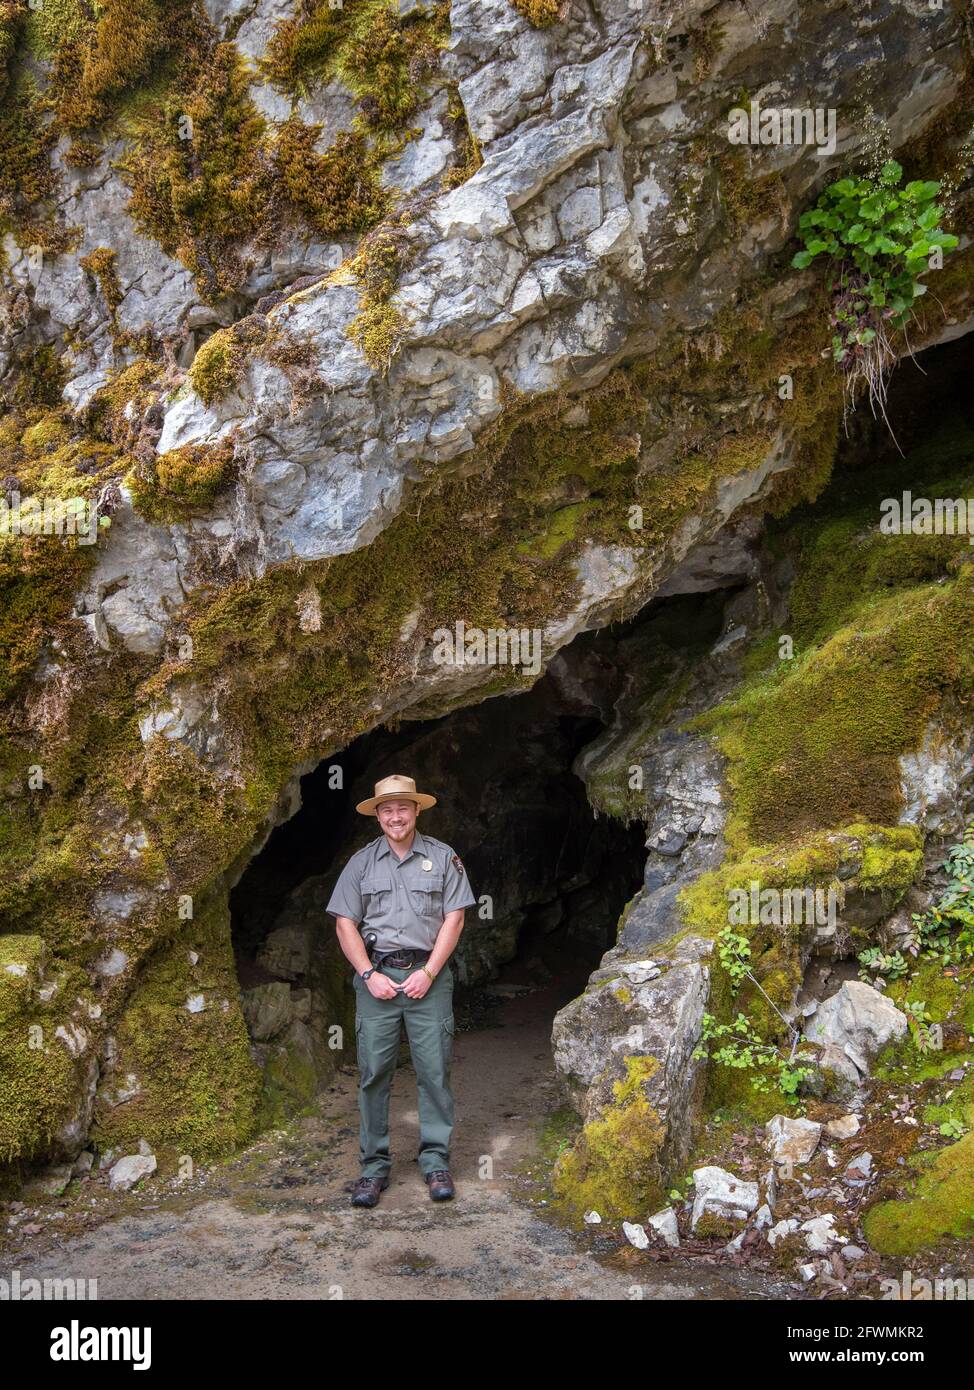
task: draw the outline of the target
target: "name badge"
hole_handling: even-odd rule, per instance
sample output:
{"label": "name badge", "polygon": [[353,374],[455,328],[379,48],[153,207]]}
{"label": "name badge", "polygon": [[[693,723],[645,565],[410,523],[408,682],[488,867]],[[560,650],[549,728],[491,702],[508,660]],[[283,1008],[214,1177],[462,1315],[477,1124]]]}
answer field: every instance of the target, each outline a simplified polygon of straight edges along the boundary
{"label": "name badge", "polygon": [[433,862],[427,859],[422,862],[422,867],[424,871],[431,871],[433,868]]}

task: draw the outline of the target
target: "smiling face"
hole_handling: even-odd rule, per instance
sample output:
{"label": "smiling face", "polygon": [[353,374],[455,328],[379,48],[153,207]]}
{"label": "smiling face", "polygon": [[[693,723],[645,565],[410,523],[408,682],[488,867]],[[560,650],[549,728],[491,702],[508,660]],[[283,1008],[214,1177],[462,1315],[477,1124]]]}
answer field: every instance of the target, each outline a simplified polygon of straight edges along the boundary
{"label": "smiling face", "polygon": [[417,804],[410,800],[390,800],[380,803],[376,808],[376,815],[383,830],[389,840],[397,844],[408,842],[415,829],[419,808]]}

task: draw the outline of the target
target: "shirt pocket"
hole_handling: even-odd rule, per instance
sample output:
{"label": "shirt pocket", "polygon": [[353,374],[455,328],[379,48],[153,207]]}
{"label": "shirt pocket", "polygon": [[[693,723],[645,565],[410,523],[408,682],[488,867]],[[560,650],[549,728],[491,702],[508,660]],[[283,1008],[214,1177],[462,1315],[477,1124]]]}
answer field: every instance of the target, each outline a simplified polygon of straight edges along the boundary
{"label": "shirt pocket", "polygon": [[364,879],[361,885],[361,890],[363,905],[363,910],[366,915],[381,915],[387,912],[390,904],[391,886],[384,881],[377,879]]}
{"label": "shirt pocket", "polygon": [[412,900],[417,911],[424,916],[442,916],[442,909],[444,886],[444,871],[435,869],[428,872],[420,871],[411,878],[408,885]]}

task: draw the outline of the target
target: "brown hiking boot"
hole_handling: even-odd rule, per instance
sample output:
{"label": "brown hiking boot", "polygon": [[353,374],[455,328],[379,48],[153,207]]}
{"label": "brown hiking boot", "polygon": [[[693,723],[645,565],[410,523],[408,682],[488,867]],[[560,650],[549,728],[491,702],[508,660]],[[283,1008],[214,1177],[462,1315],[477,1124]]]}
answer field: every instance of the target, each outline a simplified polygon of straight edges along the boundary
{"label": "brown hiking boot", "polygon": [[389,1178],[385,1177],[361,1177],[345,1189],[352,1192],[351,1205],[369,1207],[374,1207],[378,1203],[381,1193],[389,1184]]}
{"label": "brown hiking boot", "polygon": [[449,1170],[435,1170],[423,1176],[429,1187],[431,1200],[437,1201],[451,1198],[456,1194]]}

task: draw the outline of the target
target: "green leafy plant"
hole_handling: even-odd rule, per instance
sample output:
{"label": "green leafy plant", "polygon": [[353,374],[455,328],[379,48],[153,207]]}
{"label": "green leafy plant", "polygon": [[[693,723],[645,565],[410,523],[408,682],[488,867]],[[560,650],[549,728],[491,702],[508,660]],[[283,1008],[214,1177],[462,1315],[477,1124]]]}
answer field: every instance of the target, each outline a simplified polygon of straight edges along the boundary
{"label": "green leafy plant", "polygon": [[[756,1032],[745,1014],[739,1012],[731,1023],[721,1024],[709,1013],[703,1014],[701,1040],[693,1055],[699,1059],[707,1058],[719,1065],[753,1071],[749,1081],[754,1090],[766,1094],[774,1084],[785,1094],[794,1096],[805,1079],[814,1073],[815,1068],[803,1064],[813,1060],[811,1054],[802,1052],[786,1056],[778,1046],[765,1042]],[[719,1043],[714,1049],[708,1045]]]}
{"label": "green leafy plant", "polygon": [[846,417],[865,390],[874,416],[878,408],[886,422],[886,382],[897,356],[890,335],[907,328],[915,316],[914,304],[928,289],[919,276],[942,261],[942,254],[958,245],[958,238],[942,229],[943,210],[936,201],[941,186],[938,181],[913,180],[901,187],[903,168],[890,159],[877,176],[842,177],[824,190],[815,207],[805,212],[799,220],[799,235],[805,247],[794,256],[791,264],[803,270],[821,255],[833,262],[831,327],[832,333],[831,355],[844,374]]}
{"label": "green leafy plant", "polygon": [[909,971],[909,963],[899,950],[888,954],[878,947],[864,949],[857,957],[862,967],[859,972],[860,978],[868,983],[873,975],[880,974],[889,979],[898,979]]}
{"label": "green leafy plant", "polygon": [[957,965],[974,958],[974,825],[965,830],[965,839],[951,848],[942,866],[948,876],[948,885],[938,902],[922,914],[911,914],[919,950],[926,959],[937,959],[945,966]]}
{"label": "green leafy plant", "polygon": [[924,1001],[906,1001],[903,1007],[907,1017],[908,1026],[916,1048],[923,1053],[942,1050],[942,1032],[938,1025],[934,1024]]}
{"label": "green leafy plant", "polygon": [[939,1125],[938,1130],[941,1135],[956,1140],[962,1138],[968,1131],[966,1126],[959,1120],[955,1118],[950,1118]]}
{"label": "green leafy plant", "polygon": [[719,934],[717,938],[718,957],[730,980],[733,993],[736,994],[741,982],[749,973],[749,965],[751,954],[750,945],[747,937],[736,933],[729,924]]}

